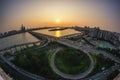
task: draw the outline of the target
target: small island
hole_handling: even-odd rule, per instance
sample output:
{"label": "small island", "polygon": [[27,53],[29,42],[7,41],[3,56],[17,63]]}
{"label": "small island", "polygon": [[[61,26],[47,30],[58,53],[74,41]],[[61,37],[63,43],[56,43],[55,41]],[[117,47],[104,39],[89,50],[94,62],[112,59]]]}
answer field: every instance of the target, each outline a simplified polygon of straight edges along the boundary
{"label": "small island", "polygon": [[70,29],[67,27],[62,27],[64,28],[59,28],[51,29],[48,31],[54,31],[63,30]]}

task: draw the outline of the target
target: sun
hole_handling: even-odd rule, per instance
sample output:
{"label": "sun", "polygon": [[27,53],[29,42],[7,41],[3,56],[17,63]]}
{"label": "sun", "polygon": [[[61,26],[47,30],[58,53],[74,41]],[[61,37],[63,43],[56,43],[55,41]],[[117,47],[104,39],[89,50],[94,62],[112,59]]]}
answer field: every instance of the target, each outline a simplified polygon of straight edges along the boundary
{"label": "sun", "polygon": [[60,18],[56,19],[56,23],[60,23],[62,21],[59,19]]}

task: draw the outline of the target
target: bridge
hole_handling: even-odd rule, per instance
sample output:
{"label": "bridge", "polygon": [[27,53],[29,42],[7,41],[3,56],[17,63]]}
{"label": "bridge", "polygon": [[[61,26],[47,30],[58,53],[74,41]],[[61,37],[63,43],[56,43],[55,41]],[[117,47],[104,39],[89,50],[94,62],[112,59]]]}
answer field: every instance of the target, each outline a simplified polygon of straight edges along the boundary
{"label": "bridge", "polygon": [[41,40],[43,41],[39,41],[26,43],[15,45],[8,47],[5,48],[0,50],[1,54],[2,53],[9,51],[7,52],[11,51],[9,52],[13,53],[16,51],[18,50],[16,49],[20,48],[20,50],[23,48],[27,48],[34,45],[41,45],[45,43],[46,43],[47,40]]}
{"label": "bridge", "polygon": [[6,67],[10,67],[8,68],[12,69],[12,71],[20,75],[22,75],[22,79],[23,78],[26,80],[46,80],[44,77],[33,74],[22,69],[18,67],[12,63],[2,55],[5,53],[4,52],[9,50],[10,48],[10,51],[12,47],[13,48],[24,46],[27,46],[32,44],[35,45],[39,43],[39,44],[43,44],[43,45],[35,49],[41,48],[45,46],[49,43],[49,41],[45,42],[47,41],[45,40],[41,41],[33,42],[23,44],[15,45],[7,48],[3,50],[0,51],[3,53],[3,54],[0,55],[0,61],[4,64],[8,66]]}
{"label": "bridge", "polygon": [[10,31],[6,34],[4,36],[4,34],[0,36],[0,38],[3,38],[8,37],[13,35],[20,34],[26,32],[38,30],[47,29],[56,28],[54,27],[40,27],[36,28],[33,28],[27,29],[24,31],[19,30],[13,33],[9,33]]}
{"label": "bridge", "polygon": [[63,38],[68,38],[78,36],[82,36],[84,34],[80,32],[81,33],[78,33],[67,35],[60,37]]}
{"label": "bridge", "polygon": [[[104,56],[109,58],[118,63],[120,63],[120,59],[119,59],[112,55],[107,53],[104,51],[98,50],[92,46],[86,45],[81,45],[73,41],[67,40],[69,39],[62,38],[58,38],[44,34],[33,32],[28,32],[30,33],[36,37],[40,39],[42,38],[47,40],[50,41],[54,41],[69,47],[71,47],[82,51],[89,56],[90,56],[89,52],[92,52],[96,54],[103,54]],[[26,76],[34,80],[46,80],[44,78],[30,73],[25,71],[21,69],[17,69],[19,68],[17,67],[8,61],[1,55],[0,57],[4,63],[8,64],[10,66],[14,69],[16,70],[14,71],[18,71],[17,72]],[[21,44],[21,47],[23,45],[25,45],[29,44],[31,43],[25,43],[27,44]],[[12,46],[12,47],[4,49],[5,50],[12,48],[14,47]],[[20,46],[20,45],[15,45],[14,48],[16,46]],[[35,43],[40,43],[38,42],[40,41],[36,42]],[[31,44],[32,44],[33,44],[32,41]],[[1,51],[3,51],[2,49]]]}
{"label": "bridge", "polygon": [[[30,32],[33,34],[37,37],[42,37],[43,35],[43,37],[48,39],[49,40],[54,41],[66,46],[74,48],[78,50],[81,50],[82,51],[90,57],[91,57],[90,54],[90,52],[94,53],[96,55],[101,54],[108,58],[109,58],[114,61],[118,63],[120,63],[120,59],[115,57],[115,56],[112,55],[104,51],[100,50],[99,50],[93,46],[87,44],[85,45],[81,45],[78,43],[74,41],[69,40],[61,37],[59,38],[58,38],[44,34],[34,32]],[[75,79],[82,78],[85,76],[80,77],[82,76],[77,75],[76,77],[74,76],[64,74],[59,71],[55,68],[55,65],[51,66],[54,67],[54,71],[56,71],[56,73],[65,78],[71,79]],[[92,68],[88,71],[88,74],[92,71],[93,67],[91,64]],[[97,77],[93,77],[91,78],[95,78]],[[52,63],[53,61],[53,59],[52,61],[51,63],[54,64]],[[91,63],[93,63],[92,61]]]}
{"label": "bridge", "polygon": [[114,61],[118,63],[120,63],[120,59],[119,58],[114,56],[114,55],[108,53],[102,50],[98,50],[98,49],[92,46],[88,45],[81,45],[73,41],[63,38],[59,37],[61,38],[59,38],[52,36],[40,33],[35,32],[31,32],[29,33],[34,34],[35,37],[40,38],[38,37],[43,37],[49,40],[57,42],[66,46],[70,47],[83,51],[85,53],[89,54],[91,52],[97,55],[100,54],[104,55],[105,57],[109,58]]}

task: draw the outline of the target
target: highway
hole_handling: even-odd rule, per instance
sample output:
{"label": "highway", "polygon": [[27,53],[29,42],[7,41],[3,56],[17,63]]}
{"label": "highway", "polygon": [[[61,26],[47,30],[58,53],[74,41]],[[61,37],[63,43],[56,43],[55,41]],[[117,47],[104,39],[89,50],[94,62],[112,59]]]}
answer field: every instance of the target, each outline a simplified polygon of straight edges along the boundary
{"label": "highway", "polygon": [[[46,80],[46,79],[40,76],[38,76],[34,74],[28,72],[20,68],[19,68],[10,62],[4,57],[2,56],[4,55],[0,55],[0,59],[5,63],[7,64],[17,72],[20,74],[24,75],[24,76],[28,77],[28,79],[35,80]],[[27,80],[27,79],[26,79],[26,80]]]}
{"label": "highway", "polygon": [[72,48],[78,49],[84,52],[85,53],[89,54],[89,52],[91,52],[97,55],[100,54],[104,55],[105,57],[109,58],[114,61],[118,63],[120,63],[120,59],[119,58],[114,56],[114,55],[108,53],[102,50],[99,50],[96,48],[87,44],[83,45],[82,45],[77,42],[73,41],[63,38],[58,38],[44,34],[35,32],[30,32],[33,34],[38,36],[36,37],[43,37],[51,41],[54,41],[67,46],[70,47],[74,47]]}
{"label": "highway", "polygon": [[93,69],[94,68],[94,64],[93,60],[91,56],[89,56],[90,60],[90,64],[88,69],[84,72],[79,74],[74,75],[66,74],[57,69],[57,67],[55,65],[54,60],[56,54],[58,54],[56,53],[62,49],[57,48],[59,49],[56,49],[56,50],[51,57],[50,64],[50,65],[54,72],[64,78],[71,79],[79,79],[83,78],[89,74]]}
{"label": "highway", "polygon": [[[105,52],[106,51],[98,50],[94,47],[90,47],[92,46],[85,44],[87,45],[82,45],[77,43],[73,41],[67,40],[69,39],[62,38],[58,38],[44,34],[33,32],[29,32],[38,38],[42,38],[41,37],[45,38],[49,41],[54,41],[69,47],[75,48],[75,49],[83,51],[86,55],[88,55],[91,61],[90,67],[89,68],[87,72],[83,74],[85,75],[83,76],[78,75],[76,76],[65,74],[64,74],[60,72],[55,68],[54,61],[55,54],[58,52],[54,53],[54,55],[52,57],[51,62],[53,69],[56,69],[55,72],[61,76],[65,78],[73,79],[77,79],[82,78],[89,74],[92,70],[94,68],[93,63],[92,57],[90,56],[89,52],[91,52],[97,55],[100,54],[104,55],[104,56],[109,58],[114,61],[118,63],[120,63],[120,59],[119,59],[114,56],[110,54]],[[13,64],[11,63],[7,60],[1,55],[0,57],[3,62],[4,60],[4,63],[8,64],[10,66],[16,71],[19,73],[24,75],[28,77],[32,80],[44,80],[46,79],[40,76],[38,76],[34,74],[32,74],[21,69],[17,67]]]}
{"label": "highway", "polygon": [[35,44],[44,42],[44,39],[43,41],[39,40],[41,41],[27,43],[15,45],[8,47],[5,48],[0,50],[0,52],[3,51],[13,48],[23,46],[27,46],[33,44],[34,45]]}
{"label": "highway", "polygon": [[116,70],[120,69],[120,66],[119,65],[115,65],[101,72],[96,74],[91,77],[84,79],[82,80],[106,80],[107,76],[108,76],[113,72]]}
{"label": "highway", "polygon": [[[13,72],[19,73],[17,74],[22,75],[22,77],[26,80],[46,80],[46,78],[33,74],[22,69],[16,66],[4,57],[2,53],[0,56],[0,59],[2,62],[3,63],[9,67],[15,71]],[[47,43],[46,43],[41,46],[35,49],[43,48],[42,47],[46,46],[49,42],[48,40]],[[23,44],[17,45],[18,48],[18,46],[29,44],[30,44],[30,43],[25,43],[27,44]],[[35,43],[39,43],[40,42],[41,44],[40,40],[39,42],[35,42]],[[15,46],[13,47],[11,48],[13,48],[16,47],[16,46]],[[31,43],[31,45],[32,44],[34,43]],[[8,49],[10,49],[9,47]]]}
{"label": "highway", "polygon": [[[96,48],[87,44],[82,45],[77,42],[72,41],[64,38],[58,38],[44,34],[33,32],[32,32],[35,36],[36,34],[38,38],[40,36],[44,36],[44,38],[46,38],[52,41],[54,41],[69,47],[71,47],[82,51],[88,55],[89,55],[90,58],[90,54],[89,53],[91,52],[95,54],[95,55],[102,54],[104,57],[109,58],[117,63],[120,63],[120,59],[115,57],[115,56],[112,55],[104,51],[100,50],[99,50]],[[66,74],[65,76],[61,75],[62,74],[64,73],[61,73],[57,70],[56,69],[54,66],[55,70],[54,71],[60,75],[63,77],[68,78],[74,78],[72,77],[64,77],[67,76]],[[54,65],[53,62],[52,64]],[[97,79],[97,76],[96,77]]]}

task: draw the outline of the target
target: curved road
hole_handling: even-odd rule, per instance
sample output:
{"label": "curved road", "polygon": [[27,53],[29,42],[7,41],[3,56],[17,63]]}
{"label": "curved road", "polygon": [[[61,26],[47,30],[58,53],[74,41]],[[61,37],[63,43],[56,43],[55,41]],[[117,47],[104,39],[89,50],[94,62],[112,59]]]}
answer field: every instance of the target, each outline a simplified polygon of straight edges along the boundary
{"label": "curved road", "polygon": [[[8,64],[6,65],[14,70],[14,71],[23,76],[24,79],[25,77],[25,80],[45,80],[47,79],[41,76],[39,76],[35,74],[33,74],[20,68],[16,66],[5,58],[2,53],[0,56],[1,61],[5,63],[6,64]],[[48,43],[46,43],[41,46],[35,49],[43,48],[41,47],[43,47],[47,45],[48,45],[49,41],[46,42]],[[16,47],[15,45],[14,47]]]}
{"label": "curved road", "polygon": [[55,56],[60,49],[57,49],[51,57],[50,64],[50,65],[54,72],[64,78],[71,79],[80,79],[85,77],[86,76],[93,70],[94,66],[94,62],[92,58],[88,53],[87,55],[89,56],[91,63],[90,61],[90,66],[89,67],[85,72],[75,75],[66,74],[58,70],[56,66],[55,65],[54,60]]}

